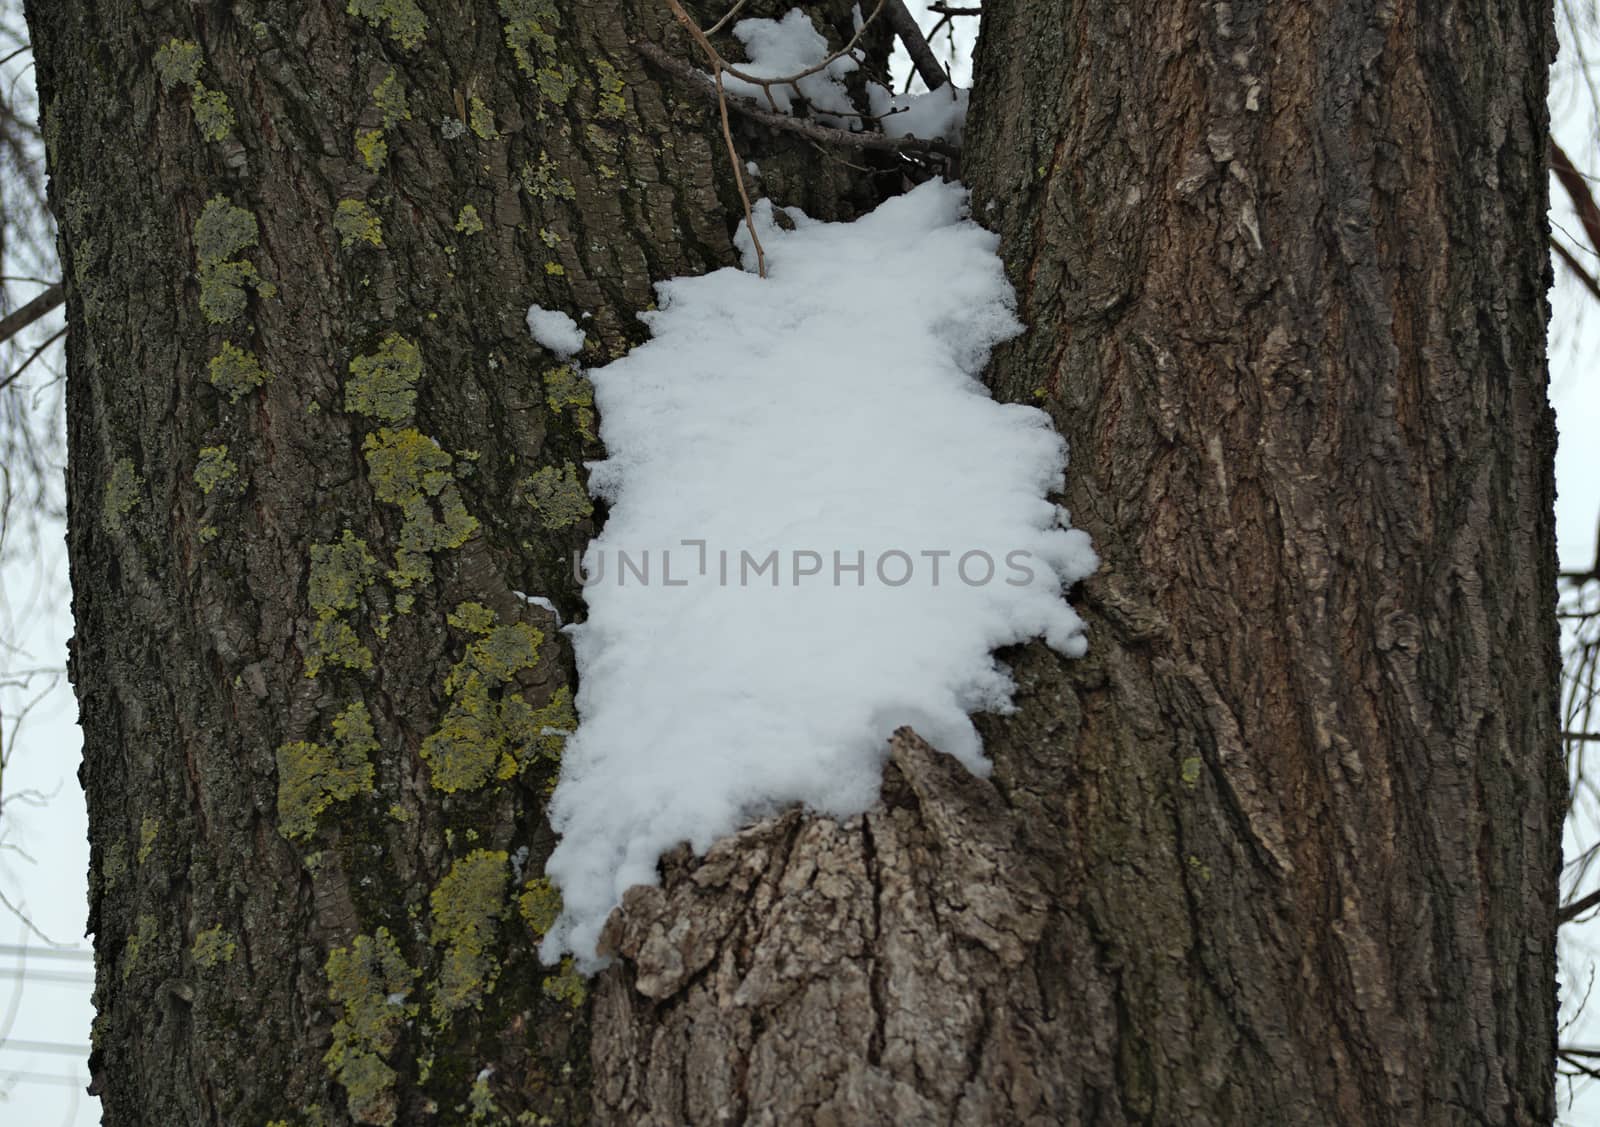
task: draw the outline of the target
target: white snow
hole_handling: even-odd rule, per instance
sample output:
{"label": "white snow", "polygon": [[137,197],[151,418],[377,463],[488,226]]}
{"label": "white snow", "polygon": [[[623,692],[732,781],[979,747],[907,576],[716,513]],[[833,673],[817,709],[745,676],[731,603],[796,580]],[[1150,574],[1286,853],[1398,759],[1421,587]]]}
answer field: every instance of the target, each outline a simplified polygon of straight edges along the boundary
{"label": "white snow", "polygon": [[[815,28],[810,17],[798,8],[790,10],[781,20],[745,19],[734,25],[731,33],[744,45],[748,61],[733,64],[740,71],[753,77],[766,79],[792,76],[820,64],[831,53],[826,39]],[[724,87],[730,92],[757,100],[765,108],[792,113],[796,91],[819,113],[854,121],[855,109],[842,83],[846,76],[858,68],[857,60],[845,54],[820,71],[800,79],[793,85],[762,86],[724,73]]]}
{"label": "white snow", "polygon": [[547,961],[571,951],[592,971],[599,929],[628,886],[654,882],[659,854],[685,839],[698,851],[749,820],[793,802],[844,817],[875,800],[888,736],[905,723],[979,774],[988,768],[969,713],[1009,709],[1013,684],[993,650],[1039,636],[1066,655],[1084,652],[1082,625],[1061,592],[1096,566],[1086,534],[1068,529],[1048,494],[1062,486],[1066,449],[1040,410],[993,401],[976,378],[994,345],[1021,332],[992,234],[966,219],[967,194],[959,186],[929,182],[852,224],[822,224],[790,210],[794,231],[778,229],[767,200],[757,210],[770,278],[731,268],[658,286],[659,311],[644,315],[654,338],[605,368],[591,371],[608,459],[592,466],[591,487],[612,509],[586,556],[588,620],[571,628],[579,671],[578,730],[568,741],[550,811],[561,840],[546,869],[563,894],[564,913],[541,947]]}
{"label": "white snow", "polygon": [[890,95],[882,86],[869,86],[874,115],[879,117],[883,132],[891,137],[912,136],[927,140],[944,139],[955,145],[961,144],[970,92],[947,83],[939,89],[930,93]]}
{"label": "white snow", "polygon": [[575,321],[563,311],[547,310],[535,304],[530,306],[527,312],[526,321],[530,333],[535,341],[559,357],[565,359],[580,352],[584,346],[584,334]]}
{"label": "white snow", "polygon": [[[798,8],[790,10],[781,20],[749,19],[735,23],[731,33],[744,45],[749,61],[735,64],[738,69],[754,77],[768,79],[791,76],[818,65],[831,54],[827,41],[816,29],[810,17]],[[754,99],[765,108],[793,114],[797,88],[820,123],[858,130],[863,122],[843,81],[860,66],[855,57],[845,54],[815,73],[788,84],[766,87],[725,74],[723,84],[730,93]],[[866,83],[869,114],[879,119],[884,131],[892,136],[912,136],[929,140],[942,138],[959,145],[968,105],[968,91],[949,84],[932,93],[896,95],[878,82]]]}

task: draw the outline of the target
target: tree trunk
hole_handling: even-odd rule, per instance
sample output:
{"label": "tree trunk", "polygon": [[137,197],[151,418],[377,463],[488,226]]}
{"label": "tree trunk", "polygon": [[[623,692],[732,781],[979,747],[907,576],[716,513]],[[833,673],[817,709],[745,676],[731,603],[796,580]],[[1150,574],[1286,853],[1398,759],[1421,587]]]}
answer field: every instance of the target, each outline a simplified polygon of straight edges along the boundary
{"label": "tree trunk", "polygon": [[[654,0],[507,0],[472,11],[400,0],[125,7],[36,0],[29,5],[69,301],[70,528],[99,979],[94,1071],[109,1123],[580,1123],[1536,1123],[1553,1117],[1554,919],[1564,773],[1556,749],[1552,420],[1544,399],[1544,87],[1550,12],[1513,6],[1089,5],[1070,0],[989,0],[967,145],[975,214],[998,227],[1029,333],[996,359],[996,394],[1045,406],[1073,445],[1066,503],[1106,561],[1077,595],[1092,632],[1087,660],[1015,651],[1019,711],[984,723],[995,776],[976,780],[907,729],[896,735],[879,805],[845,822],[792,811],[663,868],[662,888],[631,891],[605,934],[617,962],[594,983],[538,965],[532,946],[551,909],[543,802],[570,716],[571,658],[550,614],[516,592],[581,607],[565,558],[593,528],[579,467],[597,452],[586,385],[523,330],[527,304],[588,313],[586,362],[636,343],[653,279],[728,264],[738,198],[707,101],[643,63],[630,38],[691,52]],[[740,140],[770,193],[825,219],[855,215],[898,179],[822,159],[801,141],[749,131]],[[810,5],[842,40],[852,5]]]}
{"label": "tree trunk", "polygon": [[[513,0],[464,6],[394,0],[111,6],[80,0],[29,3],[69,308],[70,549],[77,630],[70,667],[80,700],[92,844],[90,922],[99,964],[92,1068],[108,1124],[589,1122],[588,1004],[577,973],[541,967],[533,951],[553,898],[540,873],[553,841],[542,811],[571,715],[572,660],[552,614],[515,593],[547,597],[570,618],[582,605],[567,557],[593,530],[580,466],[598,452],[588,382],[531,341],[523,317],[530,302],[587,316],[585,362],[600,363],[639,341],[654,279],[730,265],[738,203],[712,106],[699,91],[663,83],[629,44],[632,37],[692,50],[655,0]],[[789,137],[742,136],[767,185],[814,214],[846,219],[878,202],[880,181]],[[815,9],[847,36],[852,4],[836,1]],[[866,41],[881,60],[887,34]]]}
{"label": "tree trunk", "polygon": [[787,814],[666,871],[663,889],[634,890],[609,932],[624,960],[601,983],[595,1017],[595,1098],[613,1122],[754,1122],[1538,1124],[1553,1119],[1554,933],[1565,775],[1555,735],[1553,420],[1545,398],[1545,73],[1554,42],[1545,5],[1097,5],[1064,0],[993,0],[986,4],[966,162],[977,215],[998,228],[1029,334],[1001,352],[991,374],[997,395],[1049,408],[1074,451],[1064,500],[1105,561],[1081,592],[1091,656],[1071,663],[1034,646],[1014,655],[1020,710],[985,725],[993,783],[968,779],[905,732],[895,741],[881,806],[850,822]]}

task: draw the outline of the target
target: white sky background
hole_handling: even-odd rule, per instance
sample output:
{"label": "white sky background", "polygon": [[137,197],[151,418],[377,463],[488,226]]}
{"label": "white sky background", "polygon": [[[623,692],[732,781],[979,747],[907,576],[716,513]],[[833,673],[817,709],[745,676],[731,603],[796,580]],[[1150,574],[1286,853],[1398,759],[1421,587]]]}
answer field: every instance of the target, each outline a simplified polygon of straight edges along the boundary
{"label": "white sky background", "polygon": [[[33,694],[0,686],[0,715],[7,757],[3,788],[9,796],[32,790],[51,797],[41,808],[8,801],[0,818],[0,894],[25,906],[36,925],[53,939],[86,949],[82,934],[86,908],[86,816],[76,778],[80,744],[70,689],[62,682],[27,714],[13,743],[13,721]],[[1557,265],[1550,344],[1551,392],[1563,438],[1557,456],[1559,544],[1563,569],[1586,569],[1595,563],[1595,536],[1600,514],[1600,400],[1600,306]],[[0,570],[0,639],[21,650],[0,649],[0,671],[63,664],[70,627],[60,525],[41,532],[42,552],[24,551],[14,542]],[[99,1102],[81,1093],[87,1065],[75,1056],[0,1048],[0,1121],[33,1127],[97,1124]],[[1552,113],[1557,138],[1582,171],[1600,174],[1600,125],[1589,80],[1600,86],[1600,35],[1595,34],[1594,0],[1574,0],[1577,27],[1590,45],[1588,74],[1566,46],[1553,74]],[[89,984],[28,979],[18,995],[16,977],[0,977],[0,1029],[15,1004],[9,1039],[86,1046],[91,1013]],[[1564,960],[1580,991],[1600,951],[1600,924],[1562,930]],[[940,60],[951,60],[957,84],[969,85],[968,48],[973,20],[957,20],[955,52],[943,34],[933,42]],[[1600,1127],[1600,1084],[1576,1088],[1576,1101],[1563,1107],[1562,1122],[1577,1127]],[[41,946],[10,914],[0,907],[0,975],[16,969],[15,945]],[[1563,1034],[1563,1041],[1600,1046],[1600,990],[1595,1003],[1581,1021]],[[77,960],[29,958],[26,970],[73,978],[87,974],[88,965]],[[1579,231],[1558,187],[1552,184],[1554,223]],[[1572,42],[1574,22],[1558,18],[1563,43]],[[0,19],[15,18],[16,0],[2,0]],[[902,55],[895,72],[902,90],[908,68]],[[1600,826],[1576,829],[1592,841]],[[49,373],[29,371],[38,385]],[[914,13],[926,6],[911,0]]]}

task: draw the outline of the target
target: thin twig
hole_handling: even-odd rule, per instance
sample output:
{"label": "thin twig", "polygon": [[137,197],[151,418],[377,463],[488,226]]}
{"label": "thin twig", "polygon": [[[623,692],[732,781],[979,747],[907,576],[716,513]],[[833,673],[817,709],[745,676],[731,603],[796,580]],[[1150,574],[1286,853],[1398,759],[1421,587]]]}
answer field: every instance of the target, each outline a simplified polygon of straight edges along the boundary
{"label": "thin twig", "polygon": [[753,210],[745,184],[744,170],[732,137],[727,106],[727,98],[722,79],[722,73],[725,65],[720,55],[677,0],[665,0],[675,17],[696,41],[712,66],[715,92],[719,107],[722,130],[739,193],[743,204],[745,221],[757,256],[758,276],[766,278],[764,250],[758,236],[753,217]]}
{"label": "thin twig", "polygon": [[1552,137],[1549,142],[1551,168],[1567,193],[1582,224],[1592,249],[1600,253],[1600,212],[1584,178],[1558,143]]}
{"label": "thin twig", "polygon": [[901,0],[888,0],[887,13],[888,22],[904,44],[915,68],[930,92],[937,90],[946,83],[947,77],[915,19]]}
{"label": "thin twig", "polygon": [[13,371],[0,380],[0,390],[4,390],[19,378],[28,367],[53,344],[64,336],[67,330],[63,327],[31,352],[29,356]]}
{"label": "thin twig", "polygon": [[927,11],[943,15],[947,20],[951,17],[978,17],[982,15],[982,9],[978,7],[954,7],[942,0],[927,5]]}

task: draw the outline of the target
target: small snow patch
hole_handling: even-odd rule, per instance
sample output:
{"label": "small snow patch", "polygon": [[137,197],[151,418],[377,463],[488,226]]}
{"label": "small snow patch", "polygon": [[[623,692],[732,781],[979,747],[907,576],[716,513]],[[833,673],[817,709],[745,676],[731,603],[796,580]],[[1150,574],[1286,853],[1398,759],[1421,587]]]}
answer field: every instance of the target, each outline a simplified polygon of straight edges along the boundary
{"label": "small snow patch", "polygon": [[732,269],[660,284],[657,311],[643,315],[654,339],[591,373],[608,459],[592,466],[591,490],[611,503],[608,521],[585,555],[587,621],[570,628],[579,672],[578,729],[567,743],[550,817],[561,838],[545,869],[562,893],[564,911],[540,949],[549,962],[570,950],[592,971],[600,927],[627,887],[656,882],[658,856],[685,839],[698,851],[748,821],[795,802],[842,817],[863,810],[876,799],[888,736],[904,723],[979,774],[989,770],[970,713],[1009,711],[1014,683],[993,651],[1038,637],[1069,656],[1084,653],[1083,625],[1062,594],[1097,565],[1086,535],[1070,529],[1049,495],[1062,488],[1066,446],[1039,409],[994,401],[977,379],[993,346],[1021,332],[993,234],[967,219],[965,190],[929,182],[852,224],[822,224],[792,210],[793,230],[779,229],[767,200],[757,210],[770,278]]}
{"label": "small snow patch", "polygon": [[529,307],[526,320],[529,331],[535,341],[559,357],[565,359],[580,352],[584,346],[584,334],[575,321],[567,314],[561,311],[547,310],[535,304]]}

